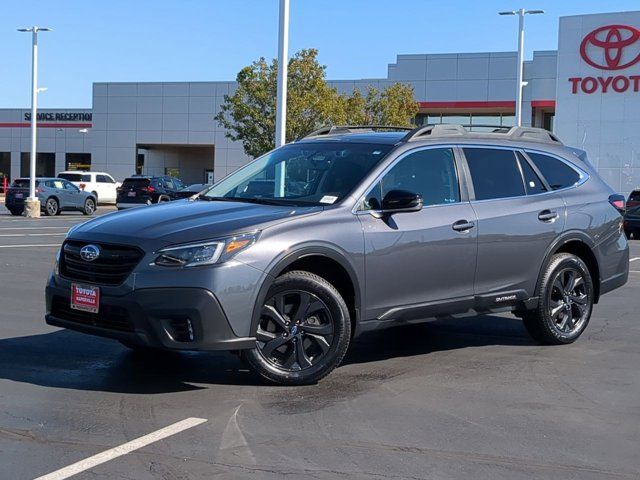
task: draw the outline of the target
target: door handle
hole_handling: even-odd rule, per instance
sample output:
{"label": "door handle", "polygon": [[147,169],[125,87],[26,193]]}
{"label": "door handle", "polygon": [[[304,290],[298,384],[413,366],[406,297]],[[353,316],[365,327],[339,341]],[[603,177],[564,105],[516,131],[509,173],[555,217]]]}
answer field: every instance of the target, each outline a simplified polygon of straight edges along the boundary
{"label": "door handle", "polygon": [[460,232],[466,232],[473,228],[474,228],[475,224],[476,223],[465,220],[460,220],[455,222],[452,226],[453,230]]}
{"label": "door handle", "polygon": [[541,221],[546,222],[550,222],[556,220],[559,216],[557,212],[553,211],[547,209],[542,211],[538,214],[538,219]]}

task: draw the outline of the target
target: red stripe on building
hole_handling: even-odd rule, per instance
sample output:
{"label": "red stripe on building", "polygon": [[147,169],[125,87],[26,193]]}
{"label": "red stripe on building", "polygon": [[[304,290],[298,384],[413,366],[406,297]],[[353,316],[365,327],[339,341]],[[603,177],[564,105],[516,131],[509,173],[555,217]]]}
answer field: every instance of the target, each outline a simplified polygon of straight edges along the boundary
{"label": "red stripe on building", "polygon": [[[38,122],[37,125],[38,128],[92,128],[92,123],[44,123]],[[0,128],[30,128],[32,123],[26,122],[0,122]]]}
{"label": "red stripe on building", "polygon": [[555,109],[556,104],[555,100],[532,100],[531,103],[532,107],[537,108],[553,108]]}
{"label": "red stripe on building", "polygon": [[462,109],[485,108],[511,108],[515,109],[515,101],[434,101],[430,102],[419,102],[420,108],[428,108],[432,109],[439,108],[457,108]]}

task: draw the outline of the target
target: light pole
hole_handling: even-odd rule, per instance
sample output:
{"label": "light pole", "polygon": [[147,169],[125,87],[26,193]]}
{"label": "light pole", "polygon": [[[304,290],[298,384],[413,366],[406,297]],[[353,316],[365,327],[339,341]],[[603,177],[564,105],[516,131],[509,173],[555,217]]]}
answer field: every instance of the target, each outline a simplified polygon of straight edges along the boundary
{"label": "light pole", "polygon": [[[278,63],[277,82],[276,115],[275,138],[275,148],[280,147],[286,143],[286,128],[287,94],[288,54],[289,6],[289,0],[280,0],[279,9]],[[285,164],[282,162],[276,165],[275,180],[275,187],[274,196],[279,197],[283,197],[285,193]]]}
{"label": "light pole", "polygon": [[50,31],[50,29],[36,26],[29,28],[22,28],[17,30],[21,32],[28,32],[32,33],[32,81],[31,126],[31,141],[30,164],[30,184],[29,197],[25,204],[25,216],[35,218],[40,217],[40,203],[36,195],[35,189],[37,144],[37,100],[39,91],[37,81],[38,55],[38,33],[42,31]]}
{"label": "light pole", "polygon": [[522,121],[522,95],[525,84],[523,80],[524,52],[524,18],[526,14],[543,14],[544,10],[530,10],[520,9],[516,11],[509,11],[499,12],[499,15],[518,15],[519,19],[518,44],[517,70],[516,91],[516,125],[521,127]]}

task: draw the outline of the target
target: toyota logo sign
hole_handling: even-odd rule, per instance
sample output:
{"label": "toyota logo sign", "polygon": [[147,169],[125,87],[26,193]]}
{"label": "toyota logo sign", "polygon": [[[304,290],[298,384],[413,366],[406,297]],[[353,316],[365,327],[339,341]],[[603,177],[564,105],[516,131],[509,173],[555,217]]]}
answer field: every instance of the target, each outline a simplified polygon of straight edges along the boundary
{"label": "toyota logo sign", "polygon": [[640,30],[632,26],[620,25],[608,25],[596,29],[585,36],[580,45],[580,54],[583,60],[588,64],[596,68],[604,70],[620,70],[625,69],[634,65],[640,61]]}
{"label": "toyota logo sign", "polygon": [[100,248],[98,246],[91,244],[86,245],[80,249],[80,257],[85,261],[90,262],[96,260],[99,256],[101,252]]}

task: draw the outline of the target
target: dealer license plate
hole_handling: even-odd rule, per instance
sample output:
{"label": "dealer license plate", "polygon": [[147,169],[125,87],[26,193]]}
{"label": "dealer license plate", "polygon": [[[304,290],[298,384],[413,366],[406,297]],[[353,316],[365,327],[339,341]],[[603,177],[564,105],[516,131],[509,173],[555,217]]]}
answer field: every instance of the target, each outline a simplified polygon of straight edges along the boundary
{"label": "dealer license plate", "polygon": [[15,198],[20,199],[24,198],[23,197],[23,193],[16,193],[15,196]]}
{"label": "dealer license plate", "polygon": [[128,196],[130,197],[134,197],[136,196],[136,192],[134,191],[130,191],[129,193],[128,191]]}
{"label": "dealer license plate", "polygon": [[79,310],[91,313],[98,313],[100,298],[100,292],[99,287],[85,285],[73,283],[71,287],[71,309]]}

